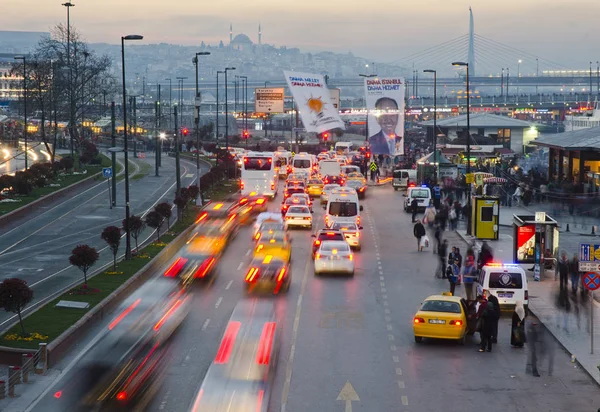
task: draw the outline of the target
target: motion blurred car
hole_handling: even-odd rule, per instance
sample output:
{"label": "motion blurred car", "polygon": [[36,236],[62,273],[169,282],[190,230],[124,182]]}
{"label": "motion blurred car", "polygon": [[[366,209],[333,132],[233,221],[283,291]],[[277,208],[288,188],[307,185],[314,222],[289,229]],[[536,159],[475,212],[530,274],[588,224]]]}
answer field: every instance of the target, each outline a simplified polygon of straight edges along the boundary
{"label": "motion blurred car", "polygon": [[347,241],[344,235],[341,231],[337,230],[329,229],[323,229],[312,235],[314,239],[312,246],[312,258],[314,259],[317,251],[322,243],[330,241]]}
{"label": "motion blurred car", "polygon": [[356,173],[361,174],[362,177],[361,171],[360,167],[355,165],[346,165],[341,167],[342,171],[347,178],[350,178],[350,176],[352,173]]}
{"label": "motion blurred car", "polygon": [[306,199],[302,198],[294,197],[301,194],[295,194],[290,197],[284,200],[284,201],[281,206],[281,210],[282,216],[285,216],[288,210],[291,206],[309,206],[309,202]]}
{"label": "motion blurred car", "polygon": [[286,186],[289,182],[300,181],[306,184],[307,180],[306,175],[303,173],[292,173],[290,174],[289,174],[286,180]]}
{"label": "motion blurred car", "polygon": [[363,228],[354,223],[350,223],[334,222],[331,227],[331,229],[342,232],[350,247],[359,251],[361,250],[360,231]]}
{"label": "motion blurred car", "polygon": [[279,349],[280,333],[273,303],[253,299],[239,302],[233,312],[213,361],[207,372],[189,412],[222,412],[226,411],[237,412],[245,411],[258,412],[267,412],[276,368]]}
{"label": "motion blurred car", "polygon": [[324,185],[334,184],[338,184],[339,186],[343,186],[345,182],[344,178],[340,176],[327,175],[323,177],[323,181]]}
{"label": "motion blurred car", "polygon": [[257,218],[255,223],[253,227],[252,236],[253,240],[259,240],[255,237],[259,232],[271,229],[276,230],[284,230],[285,228],[283,219],[281,215],[276,213],[261,213]]}
{"label": "motion blurred car", "polygon": [[287,211],[285,215],[285,223],[287,228],[294,227],[300,227],[305,228],[312,229],[312,214],[308,206],[300,206],[292,205]]}
{"label": "motion blurred car", "polygon": [[263,289],[267,288],[273,290],[274,295],[282,291],[287,292],[291,282],[291,266],[288,261],[269,255],[267,255],[262,258],[254,258],[251,263],[245,277],[246,286],[248,290],[252,291],[256,289]]}
{"label": "motion blurred car", "polygon": [[355,270],[352,252],[349,245],[346,241],[325,241],[327,242],[322,242],[315,254],[314,267],[314,271],[315,277],[324,273],[343,273],[354,277],[354,270]]}
{"label": "motion blurred car", "polygon": [[75,366],[74,375],[76,379],[65,380],[65,384],[53,393],[54,405],[47,405],[65,411],[121,411],[144,410],[150,402],[164,378],[169,358],[169,338],[185,319],[190,307],[190,295],[183,291],[179,285],[162,278],[156,278],[146,283],[121,305],[117,311],[118,315],[114,318],[89,351],[85,353]]}
{"label": "motion blurred car", "polygon": [[193,237],[185,245],[179,255],[164,273],[164,276],[173,278],[179,277],[184,284],[188,285],[196,279],[205,280],[213,280],[217,273],[216,269],[221,255],[222,249],[212,243],[215,240],[208,240],[201,237]]}
{"label": "motion blurred car", "polygon": [[456,340],[461,344],[465,343],[466,334],[472,334],[474,327],[474,314],[468,315],[467,305],[464,299],[456,296],[451,296],[448,292],[443,294],[430,296],[424,300],[414,317],[413,322],[413,329],[415,342],[420,343],[424,338],[447,339]]}
{"label": "motion blurred car", "polygon": [[284,200],[288,198],[293,194],[299,193],[300,194],[306,193],[306,188],[302,185],[295,185],[293,186],[289,186],[284,189]]}
{"label": "motion blurred car", "polygon": [[318,178],[313,178],[309,180],[307,192],[310,197],[317,197],[321,196],[322,191],[324,184],[322,180]]}
{"label": "motion blurred car", "polygon": [[263,196],[255,192],[252,192],[247,196],[242,197],[239,201],[240,206],[244,205],[248,205],[252,207],[254,213],[262,213],[267,211],[268,204],[267,199]]}
{"label": "motion blurred car", "polygon": [[342,187],[338,184],[325,184],[321,195],[320,202],[321,204],[325,204],[328,202],[328,198],[331,193],[332,190],[337,189]]}
{"label": "motion blurred car", "polygon": [[192,231],[188,240],[189,241],[193,239],[198,242],[202,241],[210,250],[212,255],[221,255],[224,251],[229,241],[237,231],[235,224],[236,215],[232,215],[227,221],[216,220],[212,219],[201,225],[197,225]]}
{"label": "motion blurred car", "polygon": [[272,255],[276,258],[279,258],[285,261],[290,261],[291,255],[291,241],[288,237],[286,232],[279,231],[263,235],[257,243],[254,249],[254,258],[263,258],[268,255]]}
{"label": "motion blurred car", "polygon": [[355,190],[360,200],[361,199],[365,199],[367,187],[366,180],[352,179],[353,180],[348,179],[346,183],[346,187],[351,188]]}

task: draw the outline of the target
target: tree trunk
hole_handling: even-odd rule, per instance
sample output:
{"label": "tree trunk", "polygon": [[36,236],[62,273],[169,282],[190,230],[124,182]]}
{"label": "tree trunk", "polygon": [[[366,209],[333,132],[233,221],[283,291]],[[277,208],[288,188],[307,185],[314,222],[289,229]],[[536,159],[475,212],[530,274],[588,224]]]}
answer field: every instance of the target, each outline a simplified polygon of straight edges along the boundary
{"label": "tree trunk", "polygon": [[19,319],[19,321],[21,328],[22,337],[25,337],[25,331],[20,309],[18,309],[17,312]]}
{"label": "tree trunk", "polygon": [[160,242],[160,226],[158,226],[156,230],[157,232],[157,241]]}
{"label": "tree trunk", "polygon": [[87,287],[87,270],[83,270],[84,278],[84,286]]}
{"label": "tree trunk", "polygon": [[138,251],[138,236],[134,236],[135,245],[136,247],[136,251]]}
{"label": "tree trunk", "polygon": [[113,253],[113,271],[116,272],[116,261],[117,251],[116,249]]}

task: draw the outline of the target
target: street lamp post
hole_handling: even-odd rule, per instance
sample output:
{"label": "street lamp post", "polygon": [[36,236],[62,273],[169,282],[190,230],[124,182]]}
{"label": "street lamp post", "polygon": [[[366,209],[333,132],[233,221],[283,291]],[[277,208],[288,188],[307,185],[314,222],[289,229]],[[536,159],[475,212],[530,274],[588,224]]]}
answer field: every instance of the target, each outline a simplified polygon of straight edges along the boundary
{"label": "street lamp post", "polygon": [[[247,96],[248,98],[247,91],[248,91],[247,86],[247,80],[248,80],[247,76],[240,76],[240,77],[244,82],[244,123],[243,121],[244,127],[244,132],[247,132],[248,128],[247,123],[248,119],[247,106]],[[246,140],[246,148],[248,145],[249,133],[248,135],[245,140]]]}
{"label": "street lamp post", "polygon": [[125,63],[125,51],[124,46],[126,41],[142,40],[144,36],[138,35],[121,36],[122,77],[123,110],[124,140],[125,185],[125,219],[126,241],[126,248],[125,255],[126,259],[131,259],[131,235],[129,227],[130,212],[129,193],[128,143],[127,130],[127,105]]}
{"label": "street lamp post", "polygon": [[27,120],[27,93],[26,70],[26,56],[15,56],[14,59],[23,61],[23,97],[24,119],[24,124],[23,133],[25,149],[25,169],[28,170],[28,159],[27,157],[28,153]]}
{"label": "street lamp post", "polygon": [[520,58],[518,61],[517,82],[517,103],[519,99],[519,95],[520,79],[520,65],[522,62],[522,60]]}
{"label": "street lamp post", "polygon": [[171,121],[172,109],[172,79],[170,78],[166,78],[165,80],[169,81],[169,125],[169,129],[171,129],[172,125]]}
{"label": "street lamp post", "polygon": [[[231,70],[231,71],[235,70],[235,67],[228,67],[224,69],[225,77],[225,144],[227,152],[229,150],[228,143],[229,142],[228,135],[228,123],[229,125],[228,118],[228,89],[227,72]],[[229,156],[227,156],[226,158],[227,166],[229,163]]]}
{"label": "street lamp post", "polygon": [[[184,86],[183,81],[189,78],[187,77],[180,76],[175,78],[178,80],[179,94],[179,114],[180,118],[179,121],[180,125],[180,129],[183,128],[183,88]],[[183,141],[183,136],[182,138],[182,143]]]}
{"label": "street lamp post", "polygon": [[434,79],[434,89],[433,93],[434,101],[434,113],[433,142],[434,164],[434,171],[436,182],[437,182],[439,174],[438,171],[437,146],[437,71],[432,69],[426,69],[422,71],[425,73],[433,73]]}
{"label": "street lamp post", "polygon": [[219,134],[218,136],[219,128],[219,74],[224,74],[224,71],[217,71],[216,81],[216,116],[215,139],[215,143],[218,144],[218,140]]}
{"label": "street lamp post", "polygon": [[67,64],[69,68],[69,102],[70,106],[69,111],[69,133],[71,149],[71,157],[74,159],[74,117],[74,106],[72,84],[72,68],[70,58],[71,58],[70,51],[70,8],[75,6],[72,2],[67,2],[62,4],[67,10]]}
{"label": "street lamp post", "polygon": [[199,155],[200,143],[199,127],[200,119],[200,110],[201,102],[199,89],[198,76],[198,56],[203,56],[210,55],[210,52],[197,52],[193,61],[195,68],[195,95],[196,99],[195,104],[195,121],[196,143],[196,158],[197,180],[197,185],[199,192],[200,206],[203,206],[203,201],[202,194],[200,190],[200,159]]}
{"label": "street lamp post", "polygon": [[[467,113],[467,142],[466,147],[467,151],[467,155],[466,174],[470,176],[470,150],[471,148],[470,143],[471,139],[470,134],[470,103],[469,80],[469,64],[466,62],[453,62],[452,65],[455,66],[466,66],[466,85],[467,103],[466,107]],[[471,214],[471,195],[470,190],[471,186],[468,183],[467,198],[467,204],[468,210]],[[467,234],[471,236],[471,216],[467,216]]]}

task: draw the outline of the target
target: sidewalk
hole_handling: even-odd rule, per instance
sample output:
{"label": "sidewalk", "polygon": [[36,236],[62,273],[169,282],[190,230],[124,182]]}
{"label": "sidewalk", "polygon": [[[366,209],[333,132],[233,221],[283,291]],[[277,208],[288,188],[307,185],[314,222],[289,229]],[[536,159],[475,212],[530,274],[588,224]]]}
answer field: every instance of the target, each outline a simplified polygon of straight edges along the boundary
{"label": "sidewalk", "polygon": [[[533,280],[533,272],[526,270],[532,265],[523,265],[527,275],[530,301],[529,308],[533,315],[537,317],[560,343],[568,353],[575,356],[578,363],[582,367],[600,384],[600,312],[596,311],[594,318],[594,354],[591,354],[590,311],[590,297],[588,296],[583,304],[580,303],[581,310],[576,310],[577,305],[572,303],[571,312],[566,312],[558,308],[556,304],[556,294],[559,289],[559,282],[553,278],[555,274],[548,272],[539,283]],[[489,242],[493,249],[495,258],[504,262],[512,262],[512,240],[510,236],[501,235],[498,241]],[[470,244],[473,239],[460,229],[454,232],[448,231],[444,234],[450,246],[462,243]],[[600,307],[598,303],[594,301],[594,309]],[[481,246],[481,241],[477,241],[477,246]]]}

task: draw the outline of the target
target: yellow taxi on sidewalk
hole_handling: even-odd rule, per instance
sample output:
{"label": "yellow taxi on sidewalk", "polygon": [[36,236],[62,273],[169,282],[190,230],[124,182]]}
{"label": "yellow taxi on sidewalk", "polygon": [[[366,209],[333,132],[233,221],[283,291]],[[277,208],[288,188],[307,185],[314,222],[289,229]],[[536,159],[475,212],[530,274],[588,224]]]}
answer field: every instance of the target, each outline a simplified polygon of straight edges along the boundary
{"label": "yellow taxi on sidewalk", "polygon": [[423,338],[446,339],[457,340],[460,344],[464,344],[466,336],[469,331],[467,323],[467,305],[463,298],[452,296],[449,292],[445,292],[439,295],[434,295],[430,296],[423,301],[419,309],[413,319],[413,329],[415,342],[420,343]]}

